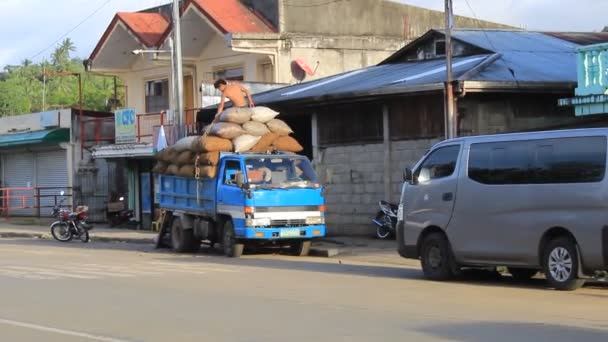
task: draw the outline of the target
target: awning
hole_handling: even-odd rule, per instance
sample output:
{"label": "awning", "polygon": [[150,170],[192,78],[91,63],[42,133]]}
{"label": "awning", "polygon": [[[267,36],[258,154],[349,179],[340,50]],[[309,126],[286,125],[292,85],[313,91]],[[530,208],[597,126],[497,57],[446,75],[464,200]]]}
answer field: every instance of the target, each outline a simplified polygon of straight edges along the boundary
{"label": "awning", "polygon": [[101,159],[110,158],[151,158],[154,156],[154,152],[153,147],[151,143],[145,144],[139,143],[134,144],[118,144],[98,146],[94,147],[92,154],[93,158]]}
{"label": "awning", "polygon": [[32,131],[4,134],[0,135],[0,148],[34,144],[49,143],[54,144],[64,142],[68,142],[70,139],[70,130],[67,128],[56,128],[58,129]]}

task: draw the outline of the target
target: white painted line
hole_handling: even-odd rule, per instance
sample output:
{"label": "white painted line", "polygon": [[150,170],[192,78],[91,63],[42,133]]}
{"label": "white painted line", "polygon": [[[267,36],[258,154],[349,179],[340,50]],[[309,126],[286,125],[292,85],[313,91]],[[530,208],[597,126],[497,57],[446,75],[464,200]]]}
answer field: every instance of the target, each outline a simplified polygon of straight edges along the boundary
{"label": "white painted line", "polygon": [[2,324],[25,328],[68,336],[78,337],[96,341],[111,342],[128,342],[130,341],[108,337],[96,335],[80,332],[67,330],[29,323],[5,319],[0,318],[0,324]]}
{"label": "white painted line", "polygon": [[41,269],[29,267],[17,266],[7,266],[7,268],[12,269],[18,270],[29,271],[37,274],[55,276],[60,277],[80,279],[87,279],[89,280],[94,279],[98,279],[99,277],[80,275],[63,272],[57,271],[52,271],[45,269]]}

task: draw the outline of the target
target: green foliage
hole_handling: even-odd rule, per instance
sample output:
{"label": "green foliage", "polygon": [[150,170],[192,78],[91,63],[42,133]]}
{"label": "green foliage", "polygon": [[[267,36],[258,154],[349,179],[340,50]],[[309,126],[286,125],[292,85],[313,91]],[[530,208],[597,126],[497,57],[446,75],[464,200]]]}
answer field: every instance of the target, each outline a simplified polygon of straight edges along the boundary
{"label": "green foliage", "polygon": [[[111,109],[107,105],[110,99],[114,97],[114,84],[112,78],[85,73],[82,58],[73,58],[70,54],[76,50],[74,43],[67,37],[52,53],[50,57],[50,62],[45,61],[37,64],[25,58],[20,65],[8,65],[4,67],[4,72],[0,72],[0,116],[15,115],[69,107],[78,107],[79,103],[78,78],[74,76],[57,76],[51,74],[61,72],[80,73],[82,78],[83,94],[83,107],[90,110],[107,111]],[[43,76],[45,72],[50,75],[46,77]],[[43,104],[43,93],[45,98]]]}

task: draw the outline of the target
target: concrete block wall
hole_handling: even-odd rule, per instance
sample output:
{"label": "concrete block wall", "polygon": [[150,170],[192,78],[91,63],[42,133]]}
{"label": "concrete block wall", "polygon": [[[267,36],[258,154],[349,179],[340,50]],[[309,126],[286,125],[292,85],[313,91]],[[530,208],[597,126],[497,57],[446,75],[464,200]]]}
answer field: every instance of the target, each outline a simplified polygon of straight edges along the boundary
{"label": "concrete block wall", "polygon": [[384,199],[396,202],[400,196],[403,170],[406,166],[411,167],[437,140],[424,139],[420,140],[397,141],[391,143],[391,193],[390,198],[385,198],[384,189],[384,144],[380,143],[371,144],[327,147],[322,149],[322,160],[317,165],[317,169],[326,186],[325,193],[327,209],[327,217],[328,235],[371,235],[375,232],[371,222],[378,210],[377,201]]}

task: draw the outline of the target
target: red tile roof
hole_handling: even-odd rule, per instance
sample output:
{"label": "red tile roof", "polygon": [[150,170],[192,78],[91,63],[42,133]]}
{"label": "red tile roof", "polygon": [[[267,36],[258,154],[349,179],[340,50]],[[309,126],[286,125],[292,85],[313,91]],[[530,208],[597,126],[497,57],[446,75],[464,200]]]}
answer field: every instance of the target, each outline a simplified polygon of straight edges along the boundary
{"label": "red tile roof", "polygon": [[93,60],[119,21],[123,23],[146,47],[154,47],[162,37],[164,33],[169,27],[169,20],[162,15],[157,13],[122,12],[118,12],[104,33],[91,54],[90,59]]}
{"label": "red tile roof", "polygon": [[238,0],[191,0],[190,3],[194,4],[197,8],[207,16],[210,21],[214,23],[219,30],[224,33],[268,33],[275,32],[275,28],[261,16],[251,10],[245,6]]}

